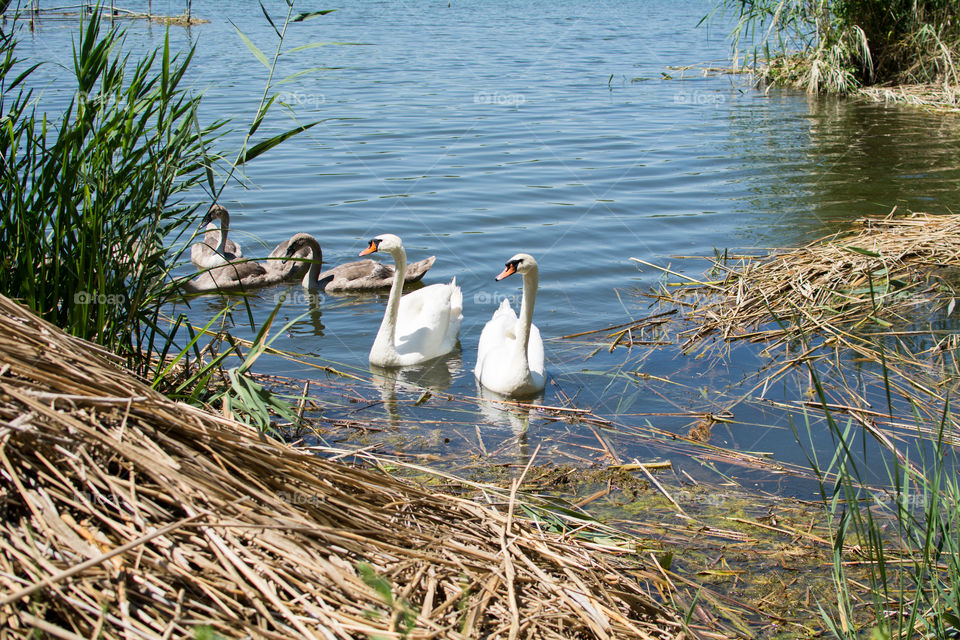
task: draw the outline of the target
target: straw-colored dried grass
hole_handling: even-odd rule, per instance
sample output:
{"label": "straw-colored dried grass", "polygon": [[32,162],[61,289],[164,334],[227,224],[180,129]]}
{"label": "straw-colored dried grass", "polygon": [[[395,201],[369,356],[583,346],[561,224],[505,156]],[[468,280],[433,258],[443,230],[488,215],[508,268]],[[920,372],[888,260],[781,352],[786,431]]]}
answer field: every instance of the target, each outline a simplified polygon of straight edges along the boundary
{"label": "straw-colored dried grass", "polygon": [[679,620],[647,593],[658,577],[625,558],[613,557],[598,546],[542,531],[513,518],[513,500],[501,512],[460,498],[436,494],[378,473],[320,459],[254,433],[248,427],[166,399],[121,370],[97,347],[66,335],[0,295],[0,508],[3,514],[0,557],[0,637],[21,636],[33,629],[53,638],[174,638],[195,635],[202,624],[227,637],[286,638],[467,638],[684,638]]}
{"label": "straw-colored dried grass", "polygon": [[[879,316],[894,317],[909,313],[919,305],[951,298],[949,271],[960,267],[960,215],[935,216],[924,214],[896,217],[892,214],[884,218],[859,220],[855,232],[830,235],[799,248],[775,252],[760,258],[744,258],[734,265],[719,262],[715,266],[725,274],[722,280],[708,283],[694,282],[675,293],[665,293],[661,298],[682,305],[695,326],[683,335],[683,347],[687,348],[717,335],[724,341],[781,337],[798,331],[846,337],[846,331],[869,322],[886,326]],[[783,326],[757,333],[757,327],[776,320]],[[947,296],[941,294],[945,284],[948,290]]]}
{"label": "straw-colored dried grass", "polygon": [[861,87],[857,93],[874,102],[885,103],[904,104],[939,111],[960,112],[960,88],[949,84],[903,84],[887,87]]}

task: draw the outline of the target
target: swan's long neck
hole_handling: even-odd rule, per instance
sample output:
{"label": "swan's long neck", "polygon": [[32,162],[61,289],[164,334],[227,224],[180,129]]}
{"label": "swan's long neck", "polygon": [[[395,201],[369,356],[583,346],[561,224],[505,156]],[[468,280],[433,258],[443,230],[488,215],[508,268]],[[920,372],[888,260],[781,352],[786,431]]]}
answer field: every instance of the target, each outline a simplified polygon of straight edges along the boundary
{"label": "swan's long neck", "polygon": [[390,291],[386,309],[376,340],[378,343],[382,342],[393,352],[396,347],[396,328],[400,303],[407,264],[405,250],[401,247],[390,252],[396,264],[394,279]]}
{"label": "swan's long neck", "polygon": [[311,258],[314,262],[311,263],[308,271],[302,281],[302,286],[309,289],[317,288],[318,284],[319,276],[321,272],[322,264],[322,251],[318,243],[311,238],[305,240],[305,244],[311,249]]}
{"label": "swan's long neck", "polygon": [[224,255],[225,251],[225,244],[226,246],[229,224],[229,218],[224,214],[220,220],[220,226],[218,230],[219,240],[215,250],[218,255]]}
{"label": "swan's long neck", "polygon": [[521,350],[520,357],[525,368],[527,364],[528,345],[538,286],[538,268],[533,268],[523,274],[523,292],[520,312],[517,344]]}

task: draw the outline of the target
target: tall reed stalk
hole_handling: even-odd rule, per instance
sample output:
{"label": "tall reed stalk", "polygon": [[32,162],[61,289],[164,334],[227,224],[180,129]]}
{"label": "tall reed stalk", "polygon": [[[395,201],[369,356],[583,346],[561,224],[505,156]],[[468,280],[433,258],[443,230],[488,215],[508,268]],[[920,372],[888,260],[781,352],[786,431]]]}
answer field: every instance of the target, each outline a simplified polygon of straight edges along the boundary
{"label": "tall reed stalk", "polygon": [[[828,400],[814,367],[807,363],[837,449],[830,463],[823,465],[811,455],[810,463],[821,478],[835,477],[835,482],[821,482],[821,494],[834,536],[833,553],[834,598],[821,601],[821,614],[826,625],[835,638],[851,639],[864,637],[862,623],[864,609],[870,613],[871,638],[944,638],[960,636],[960,482],[952,445],[948,444],[952,422],[948,403],[933,439],[923,434],[932,432],[922,427],[923,419],[918,411],[914,416],[918,426],[918,445],[912,462],[908,453],[885,461],[888,490],[880,492],[864,480],[864,451],[854,451],[855,430],[851,424],[840,425],[829,410]],[[852,580],[850,566],[867,577]]]}
{"label": "tall reed stalk", "polygon": [[0,36],[0,118],[4,129],[0,141],[0,244],[3,248],[0,290],[73,335],[95,341],[125,358],[134,370],[145,372],[147,354],[171,338],[159,320],[161,308],[175,292],[167,284],[168,269],[180,256],[164,246],[176,246],[193,225],[195,207],[185,203],[184,194],[205,179],[213,183],[207,146],[223,123],[202,127],[197,118],[199,99],[179,87],[194,51],[172,56],[168,37],[161,49],[137,61],[119,53],[124,35],[114,28],[102,32],[99,14],[94,13],[81,31],[74,49],[75,92],[62,116],[54,122],[38,112],[32,94],[24,85],[36,66],[24,68],[16,57],[13,30]]}

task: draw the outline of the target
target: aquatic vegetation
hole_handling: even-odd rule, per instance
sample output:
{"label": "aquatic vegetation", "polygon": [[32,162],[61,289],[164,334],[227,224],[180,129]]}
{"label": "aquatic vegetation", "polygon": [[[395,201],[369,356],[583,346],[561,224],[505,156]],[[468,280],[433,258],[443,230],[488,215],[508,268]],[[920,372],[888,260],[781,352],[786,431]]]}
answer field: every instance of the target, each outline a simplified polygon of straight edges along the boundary
{"label": "aquatic vegetation", "polygon": [[957,65],[960,60],[960,5],[950,0],[719,0],[718,10],[737,14],[732,36],[735,56],[739,61],[742,46],[747,50],[746,60],[767,80],[801,87],[811,92],[845,93],[866,85],[891,83],[957,85],[959,79]]}
{"label": "aquatic vegetation", "polygon": [[123,33],[116,29],[102,30],[99,15],[92,16],[81,31],[73,54],[76,91],[64,113],[55,121],[37,112],[33,94],[25,85],[38,65],[27,66],[15,57],[16,26],[0,35],[0,86],[5,134],[0,140],[0,240],[5,249],[0,277],[0,290],[76,336],[93,340],[123,357],[134,370],[146,375],[150,365],[142,356],[160,349],[173,338],[160,320],[160,308],[170,296],[167,273],[179,255],[166,247],[182,238],[193,225],[194,208],[185,202],[185,193],[201,184],[215,160],[208,148],[223,122],[201,127],[197,117],[199,100],[180,86],[194,51],[173,55],[168,37],[162,49],[135,61],[122,53]]}
{"label": "aquatic vegetation", "polygon": [[[171,276],[195,234],[198,197],[214,202],[238,168],[317,123],[306,123],[267,137],[255,136],[277,96],[271,96],[273,76],[287,24],[327,12],[295,15],[291,1],[282,31],[272,24],[279,40],[273,63],[254,46],[253,50],[271,71],[253,121],[232,161],[212,150],[227,122],[219,120],[204,126],[197,118],[201,97],[182,87],[195,50],[173,53],[168,32],[162,47],[136,59],[125,53],[124,32],[117,27],[103,28],[99,11],[82,22],[73,55],[76,91],[56,121],[39,111],[29,80],[39,64],[30,66],[16,57],[17,20],[0,35],[0,116],[6,130],[0,141],[0,240],[5,248],[0,273],[0,290],[73,335],[95,341],[122,358],[127,366],[161,390],[193,403],[212,395],[205,387],[229,352],[241,355],[228,335],[201,347],[198,343],[219,315],[201,329],[191,325],[183,314],[171,320],[164,315],[171,301],[180,298],[188,279]],[[265,390],[257,393],[241,367],[228,386],[237,392],[236,401],[257,414],[279,407]],[[213,343],[229,345],[226,353],[211,353]],[[288,263],[289,271],[306,270],[306,265]],[[259,398],[267,403],[253,407],[246,401]],[[218,185],[217,176],[222,165],[224,175]],[[209,271],[198,278],[214,279]]]}
{"label": "aquatic vegetation", "polygon": [[[820,599],[823,620],[835,638],[860,638],[863,625],[856,622],[867,610],[871,615],[872,637],[891,638],[920,636],[942,638],[955,636],[960,626],[960,502],[960,482],[957,475],[956,432],[948,404],[931,437],[922,435],[911,452],[902,447],[896,456],[884,461],[888,487],[880,490],[865,479],[866,463],[856,455],[853,442],[856,429],[851,420],[844,424],[835,419],[818,378],[811,368],[819,399],[838,447],[835,455],[827,462],[810,453],[810,464],[822,478],[821,493],[833,539],[833,596]],[[927,421],[918,411],[915,415],[918,433],[931,432],[922,425]],[[849,573],[856,567],[864,575],[852,580]]]}
{"label": "aquatic vegetation", "polygon": [[[956,628],[960,579],[960,549],[956,532],[960,524],[960,485],[956,482],[958,426],[950,408],[960,380],[956,334],[949,321],[957,297],[955,268],[960,250],[957,237],[958,216],[915,215],[864,220],[855,231],[824,238],[799,248],[733,260],[719,255],[705,278],[662,289],[652,296],[683,311],[689,330],[671,330],[688,354],[727,358],[733,344],[761,343],[764,360],[745,394],[731,404],[762,401],[769,387],[789,379],[796,385],[795,398],[776,403],[788,417],[818,482],[833,553],[833,592],[815,599],[824,622],[837,638],[860,638],[865,628],[873,628],[874,637],[946,637]],[[822,433],[829,433],[833,446],[824,447]]]}
{"label": "aquatic vegetation", "polygon": [[620,637],[666,640],[677,637],[683,622],[656,595],[660,574],[651,561],[616,546],[539,529],[521,516],[524,501],[515,494],[503,505],[481,504],[293,448],[234,421],[168,399],[116,367],[97,345],[73,338],[0,295],[0,335],[5,365],[0,376],[0,417],[3,421],[0,562],[4,587],[0,625],[21,637],[35,629],[54,637],[126,638],[135,629],[140,637],[235,637],[238,632],[258,637],[426,637],[439,629],[459,631],[465,637],[523,637],[573,638]]}

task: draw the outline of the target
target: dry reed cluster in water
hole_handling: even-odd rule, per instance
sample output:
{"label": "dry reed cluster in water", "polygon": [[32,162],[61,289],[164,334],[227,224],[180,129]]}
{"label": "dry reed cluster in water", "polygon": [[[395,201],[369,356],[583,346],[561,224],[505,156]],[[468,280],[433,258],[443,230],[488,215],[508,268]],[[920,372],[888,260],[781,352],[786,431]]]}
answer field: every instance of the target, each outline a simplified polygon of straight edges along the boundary
{"label": "dry reed cluster in water", "polygon": [[163,638],[201,636],[205,627],[226,637],[289,638],[468,638],[682,638],[681,623],[648,593],[656,575],[598,545],[546,532],[514,519],[514,499],[498,509],[424,490],[381,474],[314,457],[259,435],[247,427],[166,399],[123,372],[97,346],[68,336],[0,296],[0,506],[3,514],[0,541],[0,627],[25,636],[32,628],[54,638]]}
{"label": "dry reed cluster in water", "polygon": [[[707,338],[718,337],[724,341],[748,339],[767,340],[784,335],[822,330],[835,335],[871,323],[889,326],[880,316],[896,317],[922,305],[952,299],[960,262],[960,215],[934,216],[922,214],[894,218],[893,214],[884,218],[860,220],[857,232],[827,236],[796,249],[775,252],[761,258],[746,257],[734,264],[717,261],[715,267],[724,277],[714,282],[692,282],[675,293],[665,293],[663,298],[681,306],[695,326],[681,336],[681,346],[686,350]],[[775,319],[782,326],[756,330]]]}
{"label": "dry reed cluster in water", "polygon": [[[960,215],[913,214],[896,218],[893,213],[883,218],[859,220],[854,231],[824,237],[799,248],[772,252],[768,255],[714,261],[712,273],[721,279],[683,282],[680,286],[664,285],[653,297],[670,307],[682,309],[685,324],[674,335],[682,351],[724,353],[735,341],[761,342],[770,361],[757,374],[757,382],[729,406],[767,390],[782,376],[814,367],[823,383],[824,398],[801,404],[813,410],[828,402],[830,410],[848,412],[890,450],[898,452],[889,431],[933,434],[915,424],[913,410],[937,422],[960,383],[960,363],[956,358],[958,338],[943,316],[954,312],[960,275]],[[858,376],[844,376],[844,361],[875,363],[875,368],[856,368]],[[947,440],[957,441],[960,427],[954,423]],[[889,418],[886,430],[877,426]]]}

